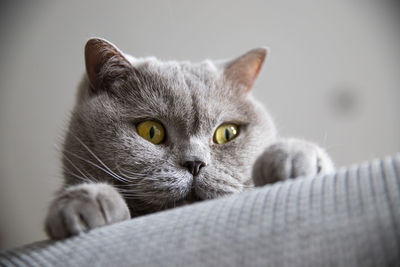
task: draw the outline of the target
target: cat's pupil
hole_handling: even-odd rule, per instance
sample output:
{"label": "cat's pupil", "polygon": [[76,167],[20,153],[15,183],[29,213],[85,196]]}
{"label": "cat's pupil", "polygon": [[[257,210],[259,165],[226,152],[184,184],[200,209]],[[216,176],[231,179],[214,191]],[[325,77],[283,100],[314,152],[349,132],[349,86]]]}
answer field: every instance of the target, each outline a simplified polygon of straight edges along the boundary
{"label": "cat's pupil", "polygon": [[230,134],[229,130],[228,129],[227,127],[225,130],[225,139],[228,140],[229,140]]}
{"label": "cat's pupil", "polygon": [[154,126],[152,126],[149,132],[149,133],[151,140],[154,136],[155,134],[155,131]]}

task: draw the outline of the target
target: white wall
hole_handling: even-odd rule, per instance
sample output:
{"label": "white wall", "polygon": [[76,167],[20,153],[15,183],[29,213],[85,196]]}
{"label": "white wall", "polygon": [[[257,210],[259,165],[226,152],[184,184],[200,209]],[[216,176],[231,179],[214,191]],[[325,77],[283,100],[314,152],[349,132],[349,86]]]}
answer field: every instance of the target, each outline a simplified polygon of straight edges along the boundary
{"label": "white wall", "polygon": [[163,59],[188,59],[196,61],[206,58],[224,58],[237,55],[251,48],[264,45],[271,47],[272,52],[257,81],[254,92],[273,114],[283,135],[303,137],[320,143],[327,148],[339,167],[345,165],[400,151],[400,46],[399,21],[393,6],[381,1],[290,1],[200,1],[170,1],[57,1],[2,5],[0,15],[0,202],[0,248],[8,248],[44,238],[42,224],[48,203],[61,182],[59,156],[54,144],[59,144],[74,100],[75,87],[84,69],[83,48],[87,37],[102,36],[119,45],[121,49],[135,56],[154,55]]}

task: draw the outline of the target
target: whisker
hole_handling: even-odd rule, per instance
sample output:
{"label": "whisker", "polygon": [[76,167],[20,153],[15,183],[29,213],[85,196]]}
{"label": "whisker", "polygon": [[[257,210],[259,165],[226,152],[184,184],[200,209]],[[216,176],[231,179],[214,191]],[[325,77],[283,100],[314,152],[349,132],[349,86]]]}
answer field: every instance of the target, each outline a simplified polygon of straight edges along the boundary
{"label": "whisker", "polygon": [[63,153],[65,158],[71,165],[73,167],[82,175],[87,179],[90,179],[76,166],[66,154],[67,153]]}
{"label": "whisker", "polygon": [[92,183],[93,181],[89,179],[86,177],[87,178],[78,175],[72,172],[68,169],[65,166],[64,168],[64,172],[75,177],[76,178],[77,178],[82,181],[86,183]]}
{"label": "whisker", "polygon": [[[137,173],[124,169],[123,169],[118,166],[117,167],[120,172],[122,170],[126,173],[128,173],[135,176],[149,176],[146,174]],[[128,175],[124,174],[128,177],[130,176]]]}
{"label": "whisker", "polygon": [[[80,138],[75,135],[76,134],[71,133],[74,138],[90,153],[102,166],[108,170],[109,174],[112,173],[114,178],[118,178],[122,180],[124,180],[124,179],[111,170],[96,154],[85,144],[84,143]],[[125,182],[127,182],[126,180]]]}
{"label": "whisker", "polygon": [[114,175],[114,172],[110,172],[106,169],[103,168],[95,163],[80,156],[72,152],[65,150],[64,150],[65,152],[93,166],[101,170],[117,180],[121,181],[122,182],[128,182],[127,180],[119,176]]}
{"label": "whisker", "polygon": [[[164,181],[159,177],[162,175],[158,174],[158,175],[153,174],[151,175],[147,174],[135,173],[124,169],[124,171],[123,173],[118,165],[116,167],[119,173],[125,178],[131,180],[135,180],[135,185],[139,185],[139,181],[150,181],[159,182],[157,183],[163,182],[168,183],[165,185],[169,185],[171,182],[171,181]],[[182,179],[176,179],[176,182],[176,183],[180,183],[181,182],[180,180]],[[124,172],[127,172],[133,176],[128,175],[125,173]],[[165,177],[167,177],[166,174]],[[175,183],[175,182],[173,182],[171,183]]]}
{"label": "whisker", "polygon": [[[124,177],[126,179],[134,180],[139,178],[137,177],[130,176],[125,173],[121,171],[121,169],[118,164],[117,164],[116,168],[120,175]],[[145,176],[143,175],[136,175],[139,176]]]}

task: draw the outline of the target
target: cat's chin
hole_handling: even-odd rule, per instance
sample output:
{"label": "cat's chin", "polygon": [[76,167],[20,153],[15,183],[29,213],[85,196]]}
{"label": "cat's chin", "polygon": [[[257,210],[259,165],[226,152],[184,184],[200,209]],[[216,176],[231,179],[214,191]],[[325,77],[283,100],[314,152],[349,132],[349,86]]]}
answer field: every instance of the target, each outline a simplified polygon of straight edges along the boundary
{"label": "cat's chin", "polygon": [[203,199],[196,193],[194,187],[187,195],[186,197],[185,197],[181,200],[175,203],[175,206],[182,206],[190,204],[197,202],[203,201],[205,199]]}

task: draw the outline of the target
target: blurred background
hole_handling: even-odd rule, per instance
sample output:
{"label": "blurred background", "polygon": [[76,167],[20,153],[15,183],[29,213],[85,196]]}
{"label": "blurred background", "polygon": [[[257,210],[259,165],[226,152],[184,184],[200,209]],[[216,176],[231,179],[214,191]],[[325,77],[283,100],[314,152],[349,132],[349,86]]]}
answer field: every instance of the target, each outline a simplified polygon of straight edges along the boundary
{"label": "blurred background", "polygon": [[346,0],[326,1],[217,1],[150,0],[144,1],[27,1],[0,2],[0,249],[10,248],[45,238],[42,225],[50,200],[61,183],[60,155],[56,148],[61,142],[74,101],[76,86],[84,70],[83,47],[88,37],[101,36],[116,44],[125,52],[140,57],[153,55],[160,58],[197,61],[207,58],[217,59],[237,56],[256,46],[270,46],[271,52],[252,91],[272,113],[283,136],[296,136],[317,142],[326,148],[338,166],[344,166],[400,151],[400,16],[398,6],[388,1],[350,1]]}

